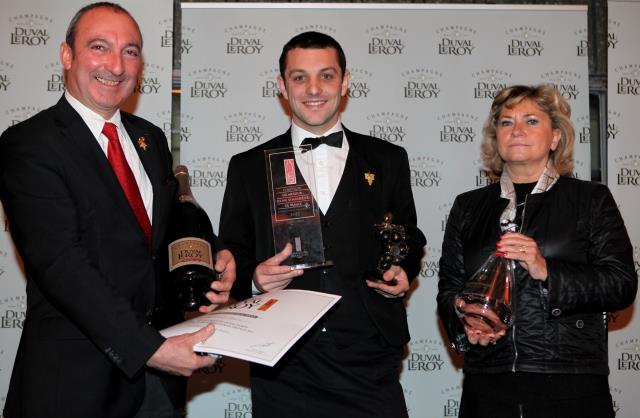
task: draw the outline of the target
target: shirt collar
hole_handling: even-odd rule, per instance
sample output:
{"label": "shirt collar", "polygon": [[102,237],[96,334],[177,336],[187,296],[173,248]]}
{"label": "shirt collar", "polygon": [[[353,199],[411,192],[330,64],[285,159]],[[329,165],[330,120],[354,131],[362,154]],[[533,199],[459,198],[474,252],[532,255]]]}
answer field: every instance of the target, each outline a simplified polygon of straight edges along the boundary
{"label": "shirt collar", "polygon": [[65,98],[75,111],[76,110],[87,126],[88,126],[95,138],[99,138],[105,122],[110,122],[115,124],[121,132],[122,130],[120,109],[119,108],[109,120],[105,120],[103,117],[92,110],[75,98],[67,91],[65,94]]}
{"label": "shirt collar", "polygon": [[292,146],[299,147],[305,138],[314,137],[325,136],[335,132],[338,132],[343,130],[340,118],[335,125],[330,129],[321,135],[315,134],[307,131],[297,125],[293,121],[291,126],[291,130]]}

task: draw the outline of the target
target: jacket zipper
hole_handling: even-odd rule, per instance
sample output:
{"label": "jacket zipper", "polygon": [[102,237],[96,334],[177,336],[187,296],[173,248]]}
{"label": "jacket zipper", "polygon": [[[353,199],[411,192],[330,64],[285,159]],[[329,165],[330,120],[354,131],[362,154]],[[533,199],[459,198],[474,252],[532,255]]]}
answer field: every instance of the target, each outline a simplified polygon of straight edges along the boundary
{"label": "jacket zipper", "polygon": [[[512,340],[514,352],[514,358],[512,366],[512,372],[516,372],[516,364],[518,357],[518,351],[516,341],[516,328],[517,314],[516,310],[517,306],[516,298],[517,300],[516,285],[517,278],[514,273],[514,282],[512,285],[512,304],[513,312],[516,316],[514,323],[512,327]],[[522,233],[525,217],[527,205],[528,193],[525,197],[522,213],[521,222],[520,226],[519,233]],[[515,266],[515,260],[514,263]],[[514,271],[515,274],[515,268]]]}

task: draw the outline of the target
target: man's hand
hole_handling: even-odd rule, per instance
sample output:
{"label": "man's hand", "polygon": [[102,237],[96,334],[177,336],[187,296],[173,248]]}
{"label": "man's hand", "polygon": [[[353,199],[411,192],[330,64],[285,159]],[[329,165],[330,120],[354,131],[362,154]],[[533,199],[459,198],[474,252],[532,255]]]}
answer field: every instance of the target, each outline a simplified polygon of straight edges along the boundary
{"label": "man's hand", "polygon": [[194,345],[205,340],[214,333],[214,328],[211,324],[193,333],[185,334],[167,338],[147,362],[147,366],[154,368],[176,375],[189,376],[197,369],[210,366],[214,364],[216,359],[209,356],[201,356],[196,354],[193,350]]}
{"label": "man's hand", "polygon": [[381,283],[373,281],[367,280],[367,285],[375,290],[383,296],[390,298],[399,298],[404,297],[410,286],[408,278],[404,270],[400,266],[392,265],[382,276],[385,283]]}
{"label": "man's hand", "polygon": [[216,257],[216,262],[214,268],[215,272],[219,273],[219,279],[212,282],[211,287],[213,291],[207,293],[206,296],[211,303],[211,305],[199,307],[199,311],[203,313],[211,312],[221,305],[228,301],[231,288],[236,278],[236,267],[235,260],[231,252],[225,249],[217,252]]}
{"label": "man's hand", "polygon": [[272,257],[264,261],[257,266],[254,273],[253,278],[254,283],[259,291],[266,292],[283,289],[296,277],[302,275],[304,271],[301,269],[293,269],[289,266],[280,264],[290,256],[293,249],[291,244],[287,243],[283,250]]}

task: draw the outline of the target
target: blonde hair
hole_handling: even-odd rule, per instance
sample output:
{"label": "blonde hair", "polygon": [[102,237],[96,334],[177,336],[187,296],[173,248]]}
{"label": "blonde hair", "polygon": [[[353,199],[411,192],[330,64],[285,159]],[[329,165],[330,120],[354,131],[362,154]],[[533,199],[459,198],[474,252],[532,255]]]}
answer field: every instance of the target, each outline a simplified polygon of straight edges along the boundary
{"label": "blonde hair", "polygon": [[569,103],[552,84],[543,84],[535,86],[516,85],[507,87],[498,92],[491,106],[490,113],[483,127],[483,140],[481,148],[482,159],[485,166],[493,176],[499,177],[503,170],[504,162],[498,152],[496,132],[496,126],[501,113],[504,108],[511,108],[526,99],[531,100],[550,118],[552,129],[560,129],[561,135],[557,147],[554,151],[550,151],[550,160],[560,175],[571,175],[573,171],[573,152],[575,133],[573,125],[570,119],[571,109]]}

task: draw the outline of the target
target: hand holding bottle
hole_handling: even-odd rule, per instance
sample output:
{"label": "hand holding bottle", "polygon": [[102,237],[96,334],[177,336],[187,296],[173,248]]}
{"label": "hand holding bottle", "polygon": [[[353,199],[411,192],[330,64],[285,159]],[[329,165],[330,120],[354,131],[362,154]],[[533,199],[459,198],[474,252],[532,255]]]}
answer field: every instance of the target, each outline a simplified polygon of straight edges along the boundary
{"label": "hand holding bottle", "polygon": [[507,232],[501,238],[497,245],[497,249],[505,254],[504,257],[518,261],[521,266],[526,270],[533,279],[538,280],[545,281],[548,275],[546,261],[542,255],[536,241],[532,238],[519,233]]}
{"label": "hand holding bottle", "polygon": [[219,278],[211,283],[211,289],[213,290],[205,295],[211,304],[207,306],[203,305],[199,307],[199,311],[205,313],[210,312],[217,308],[218,306],[227,302],[229,298],[229,293],[236,278],[236,267],[235,260],[231,252],[227,249],[219,251],[216,255],[216,261],[214,267],[218,277]]}

